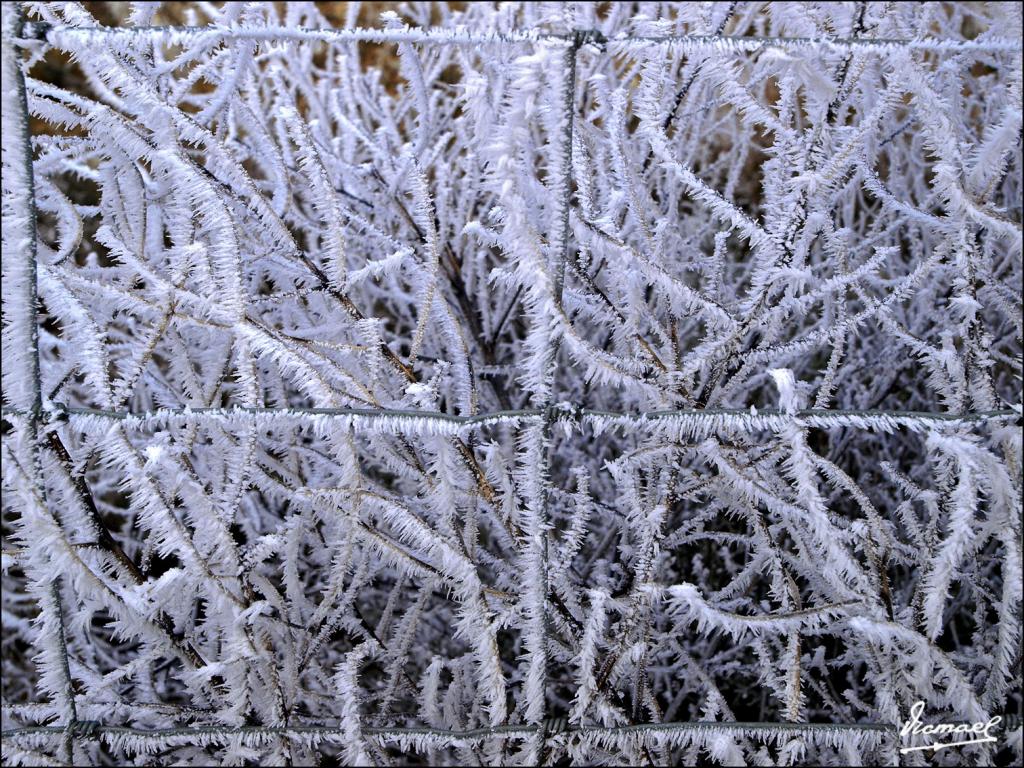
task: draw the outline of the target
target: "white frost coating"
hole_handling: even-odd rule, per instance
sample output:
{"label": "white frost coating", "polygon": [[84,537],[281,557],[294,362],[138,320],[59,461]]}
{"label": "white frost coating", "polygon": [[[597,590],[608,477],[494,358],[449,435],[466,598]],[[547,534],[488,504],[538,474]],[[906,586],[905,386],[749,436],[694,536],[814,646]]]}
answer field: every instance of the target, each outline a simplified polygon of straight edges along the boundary
{"label": "white frost coating", "polygon": [[605,617],[605,604],[608,598],[608,594],[599,589],[590,590],[589,611],[579,653],[576,660],[579,678],[579,684],[569,719],[575,723],[584,722],[587,711],[596,688],[593,668],[598,657],[599,644],[604,631]]}
{"label": "white frost coating", "polygon": [[792,371],[788,369],[772,369],[769,372],[779,392],[779,401],[781,409],[788,413],[792,413],[798,408],[798,400],[794,375]]}
{"label": "white frost coating", "polygon": [[[184,3],[173,8],[184,27],[160,28],[169,7],[132,3],[119,27],[100,24],[93,4],[32,2],[28,40],[14,40],[17,5],[3,7],[3,474],[4,758],[13,763],[315,764],[319,762],[465,764],[893,764],[907,704],[922,700],[928,719],[974,721],[1009,712],[1021,687],[1021,214],[1022,16],[1018,4],[938,3],[405,3],[377,19],[368,4]],[[944,751],[949,764],[997,763],[993,746]],[[19,66],[27,76],[28,123],[21,105]]]}
{"label": "white frost coating", "polygon": [[362,697],[358,681],[359,667],[371,650],[370,643],[365,643],[348,653],[338,668],[334,679],[337,695],[341,705],[341,721],[344,737],[344,758],[348,765],[371,765],[375,763],[366,750],[362,734],[360,709]]}
{"label": "white frost coating", "polygon": [[27,117],[24,106],[24,88],[19,71],[20,55],[12,43],[19,20],[19,6],[13,3],[7,3],[3,5],[2,25],[3,39],[0,85],[2,152],[2,279],[4,292],[3,313],[3,403],[26,409],[34,408],[36,395],[33,383],[38,363],[35,357],[37,330],[34,320],[35,274],[35,234],[32,230],[33,222],[32,200],[27,197],[27,190],[32,189],[31,162]]}
{"label": "white frost coating", "polygon": [[159,445],[150,445],[145,448],[145,453],[147,457],[147,465],[159,462],[164,452],[164,447]]}

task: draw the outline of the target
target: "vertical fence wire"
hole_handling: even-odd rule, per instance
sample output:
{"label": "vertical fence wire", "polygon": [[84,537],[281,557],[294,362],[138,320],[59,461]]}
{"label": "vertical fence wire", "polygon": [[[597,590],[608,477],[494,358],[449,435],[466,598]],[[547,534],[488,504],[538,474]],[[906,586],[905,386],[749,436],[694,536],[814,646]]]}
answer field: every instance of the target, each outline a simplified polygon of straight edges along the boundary
{"label": "vertical fence wire", "polygon": [[[20,331],[28,348],[15,350],[26,357],[23,386],[27,383],[27,392],[18,387],[14,392],[30,416],[27,425],[34,443],[42,404],[40,372],[37,279],[35,185],[26,88],[20,53],[16,45],[24,23],[21,3],[2,3],[3,129],[5,218],[3,230],[5,257],[16,259],[23,272],[18,276],[25,284],[16,286],[7,300],[14,302],[15,309],[9,310],[5,319],[8,324],[24,324],[25,328]],[[19,305],[14,295],[22,291],[23,306]],[[24,370],[21,364],[13,370]]]}
{"label": "vertical fence wire", "polygon": [[[14,296],[4,297],[9,303],[5,319],[9,331],[18,332],[10,325],[25,324],[20,334],[25,348],[16,350],[28,358],[9,368],[25,379],[13,391],[29,415],[18,428],[26,431],[29,460],[28,482],[41,501],[41,514],[48,514],[47,491],[43,476],[43,449],[40,432],[42,405],[39,335],[35,185],[27,94],[21,53],[16,44],[25,23],[23,3],[5,2],[2,6],[2,55],[3,163],[4,178],[3,221],[4,257],[21,266],[20,276],[22,284],[14,286]],[[63,727],[62,747],[64,763],[73,765],[77,713],[65,631],[60,578],[58,574],[50,583],[49,593],[40,602],[40,631],[53,633],[54,637],[42,640],[44,647],[57,648],[62,704],[67,720]],[[47,578],[46,574],[34,573],[33,579]],[[24,514],[34,514],[30,504]]]}

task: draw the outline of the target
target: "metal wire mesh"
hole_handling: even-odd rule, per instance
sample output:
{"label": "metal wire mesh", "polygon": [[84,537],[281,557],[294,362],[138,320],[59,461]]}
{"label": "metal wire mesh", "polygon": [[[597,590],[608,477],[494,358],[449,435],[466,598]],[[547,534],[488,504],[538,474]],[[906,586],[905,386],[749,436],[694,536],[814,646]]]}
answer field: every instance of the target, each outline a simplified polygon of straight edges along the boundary
{"label": "metal wire mesh", "polygon": [[[20,253],[29,276],[27,296],[5,296],[5,302],[21,301],[35,345],[24,373],[31,395],[23,407],[4,407],[3,416],[26,430],[38,456],[40,427],[71,421],[118,421],[140,430],[159,430],[171,425],[213,423],[239,424],[285,419],[295,421],[334,420],[358,432],[364,426],[386,422],[396,434],[421,435],[424,420],[439,434],[456,435],[491,424],[585,422],[589,419],[609,420],[624,428],[639,430],[674,419],[700,425],[712,433],[727,419],[733,429],[740,417],[749,431],[770,430],[796,419],[809,426],[887,431],[902,429],[922,432],[954,423],[982,431],[1019,418],[1011,409],[963,413],[879,410],[805,409],[794,412],[741,410],[716,408],[644,412],[615,412],[579,408],[552,395],[545,407],[483,413],[470,416],[415,410],[332,408],[191,408],[138,412],[72,407],[59,403],[43,403],[39,367],[34,200],[31,137],[5,137],[5,146],[23,153],[27,195],[4,203],[19,207],[27,230]],[[575,56],[584,45],[612,53],[644,46],[680,46],[689,51],[753,52],[769,47],[786,50],[810,47],[840,52],[867,50],[883,55],[894,50],[917,50],[946,56],[969,52],[1020,52],[1019,43],[928,39],[730,37],[726,35],[625,36],[609,39],[589,29],[560,34],[531,31],[507,34],[488,34],[446,29],[321,29],[269,28],[254,30],[208,27],[82,28],[23,22],[5,8],[4,63],[21,65],[17,49],[21,39],[59,46],[83,35],[103,35],[114,46],[133,46],[148,42],[181,43],[230,39],[390,43],[414,43],[418,45],[506,46],[527,43],[565,51],[569,59],[567,78],[575,77]],[[787,730],[798,736],[855,731],[880,735],[894,752],[898,745],[894,724],[699,723],[652,723],[621,728],[579,727],[547,721],[541,725],[527,723],[459,732],[427,728],[364,728],[363,735],[382,744],[423,737],[433,743],[457,745],[517,737],[549,739],[564,734],[600,731],[645,733],[698,730],[705,727],[734,728],[738,731]],[[151,731],[77,720],[72,696],[72,715],[64,724],[6,729],[1,736],[12,744],[61,739],[69,746],[73,739],[112,739],[120,736],[177,738],[179,743],[243,736],[257,738],[284,735],[295,737],[339,738],[344,730],[328,724],[263,727],[195,726]],[[28,115],[23,78],[19,70],[21,123],[27,127]],[[561,240],[567,248],[571,236],[566,205]],[[571,142],[573,109],[566,116],[566,147]],[[4,230],[5,239],[21,234]],[[407,429],[414,419],[419,427]],[[53,590],[59,608],[59,591]],[[571,79],[565,86],[572,93]]]}

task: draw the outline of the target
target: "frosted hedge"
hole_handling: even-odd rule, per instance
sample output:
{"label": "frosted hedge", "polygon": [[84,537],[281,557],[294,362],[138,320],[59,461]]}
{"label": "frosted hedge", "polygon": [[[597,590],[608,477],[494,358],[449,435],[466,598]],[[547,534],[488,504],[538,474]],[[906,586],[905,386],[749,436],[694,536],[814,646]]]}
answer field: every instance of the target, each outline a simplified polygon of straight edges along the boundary
{"label": "frosted hedge", "polygon": [[5,764],[536,764],[925,764],[897,730],[919,700],[933,722],[1005,720],[996,742],[943,750],[946,765],[1021,761],[1021,9],[1017,3],[539,3],[405,4],[376,18],[352,4],[136,3],[120,26],[106,26],[81,3],[3,4],[3,759]]}

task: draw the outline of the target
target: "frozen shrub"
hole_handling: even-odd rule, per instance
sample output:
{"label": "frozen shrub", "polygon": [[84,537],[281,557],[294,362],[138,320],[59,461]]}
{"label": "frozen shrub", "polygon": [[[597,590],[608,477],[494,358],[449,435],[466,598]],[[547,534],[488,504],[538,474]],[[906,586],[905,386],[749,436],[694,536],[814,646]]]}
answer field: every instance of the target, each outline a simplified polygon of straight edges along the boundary
{"label": "frozen shrub", "polygon": [[834,764],[893,762],[904,746],[896,729],[918,700],[934,722],[1005,720],[992,742],[941,751],[946,763],[1019,762],[1021,689],[1021,11],[1018,3],[408,3],[372,19],[357,3],[132,3],[120,26],[104,26],[83,3],[3,4],[3,736],[5,764],[627,763]]}

